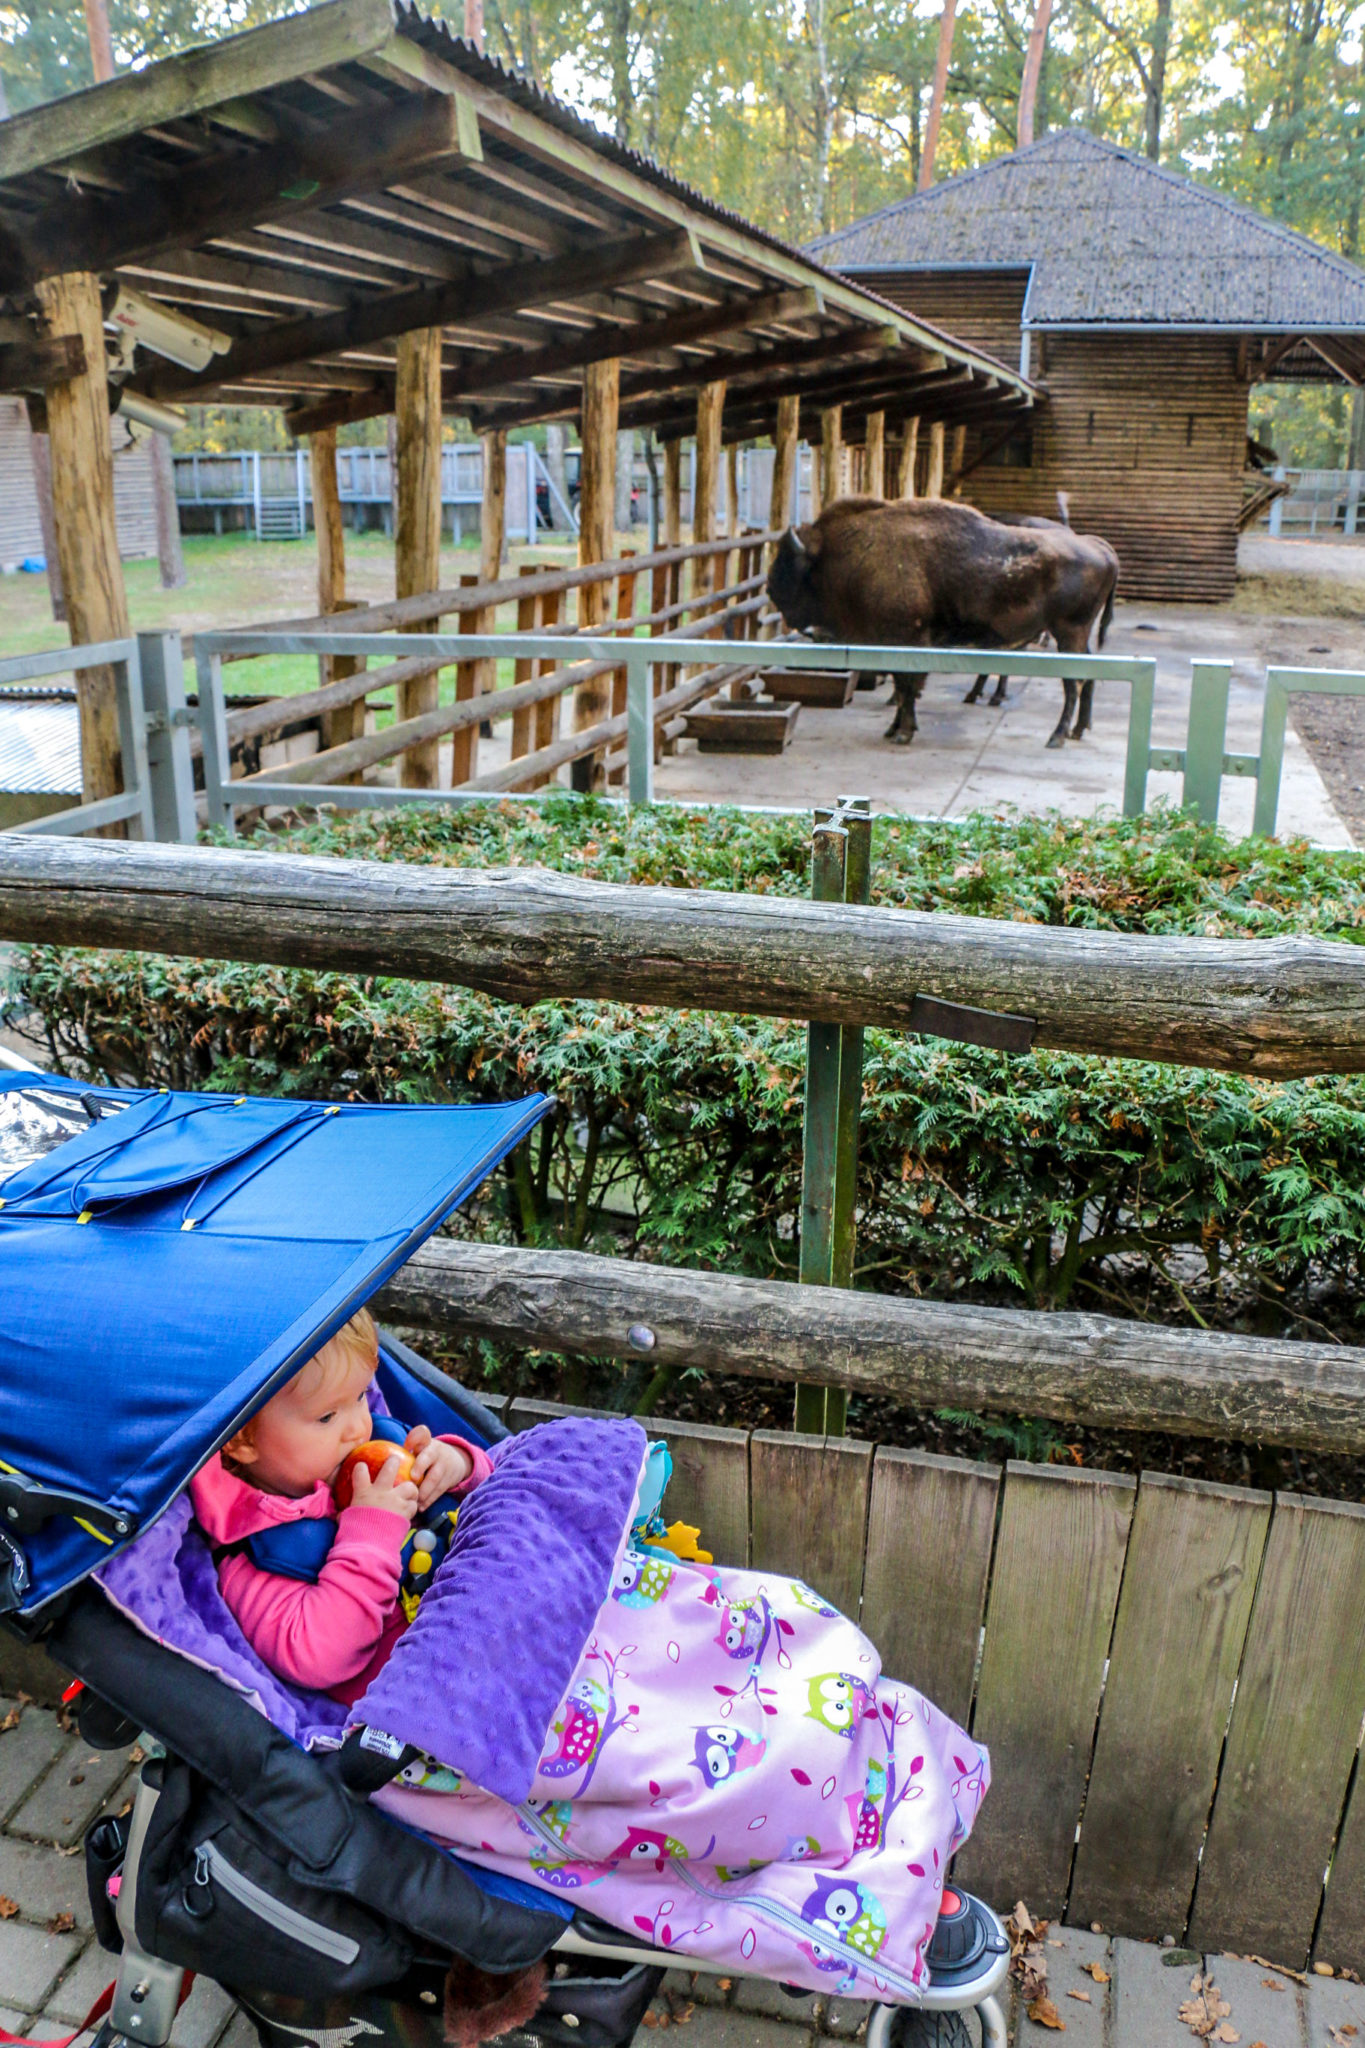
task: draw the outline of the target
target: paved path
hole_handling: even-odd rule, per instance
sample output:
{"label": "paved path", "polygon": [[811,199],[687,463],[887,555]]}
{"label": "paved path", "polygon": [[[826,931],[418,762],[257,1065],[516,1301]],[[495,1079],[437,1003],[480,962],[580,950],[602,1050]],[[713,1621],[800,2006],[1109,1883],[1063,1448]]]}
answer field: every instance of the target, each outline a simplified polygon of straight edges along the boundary
{"label": "paved path", "polygon": [[[0,2028],[42,2040],[70,2034],[113,1975],[111,1960],[94,1943],[79,1845],[85,1829],[99,1813],[119,1811],[130,1799],[137,1752],[93,1753],[47,1709],[0,1700]],[[1066,1929],[1047,1944],[1048,1982],[1072,2048],[1193,2048],[1197,2038],[1177,2016],[1204,1958]],[[849,2000],[788,1995],[763,1981],[693,1976],[671,1972],[639,2035],[635,2048],[662,2048],[665,2030],[686,2028],[676,2048],[818,2048],[860,2037],[867,2008]],[[1365,1987],[1313,1977],[1305,1983],[1250,1962],[1209,1958],[1210,1972],[1232,2010],[1227,2022],[1245,2048],[1335,2048],[1365,2042]],[[255,2048],[255,2031],[217,1987],[200,1979],[182,2010],[172,2037],[173,2048]],[[1018,2048],[1037,2048],[1060,2037],[1016,2013],[1012,2037]]]}

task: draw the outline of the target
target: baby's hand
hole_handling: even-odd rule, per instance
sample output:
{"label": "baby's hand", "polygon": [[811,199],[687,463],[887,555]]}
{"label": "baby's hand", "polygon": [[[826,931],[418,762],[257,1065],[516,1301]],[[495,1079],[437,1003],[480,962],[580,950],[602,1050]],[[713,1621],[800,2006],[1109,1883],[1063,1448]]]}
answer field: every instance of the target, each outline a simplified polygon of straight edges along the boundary
{"label": "baby's hand", "polygon": [[424,1425],[410,1431],[404,1447],[414,1458],[412,1476],[419,1488],[419,1507],[424,1510],[445,1493],[452,1492],[469,1476],[473,1466],[468,1454],[455,1445],[435,1440]]}
{"label": "baby's hand", "polygon": [[414,1518],[419,1507],[419,1491],[414,1477],[402,1480],[398,1478],[400,1466],[397,1450],[373,1478],[365,1465],[358,1463],[353,1475],[352,1505],[378,1509],[401,1516],[409,1524]]}

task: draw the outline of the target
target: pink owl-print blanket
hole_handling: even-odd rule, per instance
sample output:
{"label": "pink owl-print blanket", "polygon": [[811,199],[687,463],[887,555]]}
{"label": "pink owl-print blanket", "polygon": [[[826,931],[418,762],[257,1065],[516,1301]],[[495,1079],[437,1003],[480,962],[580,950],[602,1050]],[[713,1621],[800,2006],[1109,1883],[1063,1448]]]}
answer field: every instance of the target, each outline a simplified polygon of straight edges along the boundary
{"label": "pink owl-print blanket", "polygon": [[924,1953],[937,1917],[947,1862],[969,1833],[990,1778],[987,1753],[909,1685],[884,1679],[872,1642],[809,1587],[776,1574],[687,1564],[626,1548],[543,1748],[529,1798],[514,1807],[446,1768],[419,1762],[376,1797],[385,1810],[483,1866],[576,1898],[596,1916],[664,1947],[815,1990],[913,2004],[928,1986]]}

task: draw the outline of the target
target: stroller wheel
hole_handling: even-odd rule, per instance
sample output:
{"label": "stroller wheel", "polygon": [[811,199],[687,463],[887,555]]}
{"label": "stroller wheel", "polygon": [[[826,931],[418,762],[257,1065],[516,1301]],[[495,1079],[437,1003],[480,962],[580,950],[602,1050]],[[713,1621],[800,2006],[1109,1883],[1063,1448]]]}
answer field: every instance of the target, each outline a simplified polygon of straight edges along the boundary
{"label": "stroller wheel", "polygon": [[978,2036],[965,2013],[959,2012],[930,2012],[904,2008],[896,2017],[891,2030],[892,2048],[978,2048]]}

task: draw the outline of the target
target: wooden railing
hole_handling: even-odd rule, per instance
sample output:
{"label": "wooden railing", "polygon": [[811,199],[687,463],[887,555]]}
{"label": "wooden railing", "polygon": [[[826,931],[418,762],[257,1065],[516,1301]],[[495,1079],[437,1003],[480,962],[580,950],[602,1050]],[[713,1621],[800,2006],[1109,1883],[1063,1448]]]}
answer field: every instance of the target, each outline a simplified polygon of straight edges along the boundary
{"label": "wooden railing", "polygon": [[[453,739],[451,786],[475,791],[535,789],[568,763],[603,754],[608,782],[619,780],[625,772],[626,668],[607,660],[517,659],[512,687],[494,689],[494,659],[467,659],[456,663],[455,700],[370,733],[363,730],[363,708],[380,694],[430,678],[452,664],[422,653],[370,669],[366,656],[322,654],[319,689],[224,712],[221,738],[230,759],[241,747],[309,719],[324,720],[322,750],[288,765],[290,782],[331,785],[357,781],[365,771],[445,737]],[[196,643],[201,705],[217,697],[222,665],[251,659],[263,640],[272,654],[315,654],[320,633],[380,635],[453,617],[460,635],[486,635],[495,631],[498,611],[515,605],[515,630],[562,637],[567,654],[580,633],[625,638],[644,632],[656,638],[752,640],[765,630],[763,551],[773,534],[750,533],[571,569],[527,569],[519,576],[481,584],[477,580],[412,598],[310,618],[235,628],[231,636],[200,634]],[[691,706],[727,685],[738,688],[757,666],[735,667],[733,660],[721,665],[655,668],[653,716],[656,752],[672,748]],[[611,679],[608,714],[580,732],[562,730],[562,702],[581,685],[605,676]],[[505,766],[478,772],[479,726],[512,720],[511,758]],[[589,629],[566,617],[568,596],[589,586],[607,586],[609,617]],[[280,780],[277,770],[259,770],[254,779],[267,785]],[[637,609],[642,579],[647,578],[647,610]],[[191,746],[202,755],[205,742],[197,732]]]}

